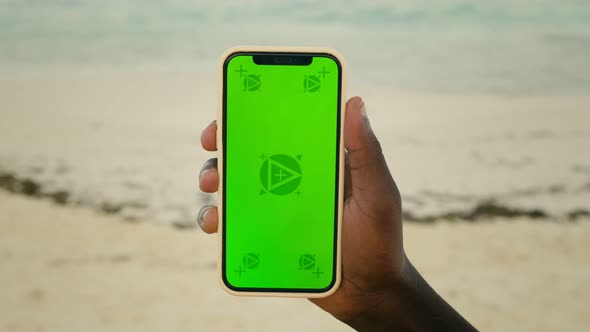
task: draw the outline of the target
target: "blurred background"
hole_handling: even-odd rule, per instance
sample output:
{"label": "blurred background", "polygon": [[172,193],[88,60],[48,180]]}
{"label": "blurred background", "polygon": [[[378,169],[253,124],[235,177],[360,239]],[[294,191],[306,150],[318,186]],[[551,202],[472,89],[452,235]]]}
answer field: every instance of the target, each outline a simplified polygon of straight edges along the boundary
{"label": "blurred background", "polygon": [[333,46],[345,56],[349,70],[348,95],[361,95],[403,198],[405,242],[409,258],[438,292],[479,329],[489,331],[579,331],[590,324],[590,265],[588,261],[590,226],[590,35],[590,3],[581,0],[477,1],[464,0],[424,1],[269,1],[165,1],[16,1],[0,0],[0,261],[0,331],[140,331],[183,330],[230,331],[300,330],[345,331],[347,327],[304,300],[235,298],[222,292],[216,280],[217,240],[197,230],[196,215],[200,205],[215,203],[215,196],[198,193],[198,172],[203,162],[216,155],[200,150],[200,131],[215,118],[217,107],[217,60],[224,50],[237,44]]}

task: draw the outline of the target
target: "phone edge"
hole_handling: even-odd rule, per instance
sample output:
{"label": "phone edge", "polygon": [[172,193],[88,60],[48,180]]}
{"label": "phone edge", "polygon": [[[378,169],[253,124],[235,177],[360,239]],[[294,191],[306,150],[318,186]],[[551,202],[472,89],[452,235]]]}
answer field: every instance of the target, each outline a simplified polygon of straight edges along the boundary
{"label": "phone edge", "polygon": [[[219,184],[217,196],[218,212],[218,252],[217,273],[218,281],[223,289],[228,293],[235,296],[254,297],[280,297],[303,298],[321,298],[329,296],[339,289],[342,279],[342,260],[341,249],[344,179],[345,154],[344,145],[344,127],[346,103],[347,79],[347,65],[342,55],[337,50],[327,47],[276,46],[237,46],[226,50],[221,56],[218,65],[218,94],[216,143],[218,159]],[[337,237],[336,246],[336,278],[332,287],[324,292],[317,293],[295,292],[243,292],[230,289],[223,280],[222,260],[223,256],[223,222],[223,176],[224,172],[222,135],[223,121],[223,81],[224,63],[228,57],[237,52],[290,52],[313,53],[325,53],[335,57],[340,62],[341,70],[340,116],[339,163],[338,202]]]}

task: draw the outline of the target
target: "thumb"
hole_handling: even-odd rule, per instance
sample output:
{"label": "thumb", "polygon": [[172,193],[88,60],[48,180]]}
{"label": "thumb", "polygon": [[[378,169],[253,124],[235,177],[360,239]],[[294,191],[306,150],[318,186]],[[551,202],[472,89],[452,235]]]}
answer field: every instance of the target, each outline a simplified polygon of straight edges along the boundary
{"label": "thumb", "polygon": [[379,142],[371,128],[363,100],[359,97],[353,97],[346,103],[346,112],[344,128],[344,142],[348,155],[352,194],[359,203],[376,202],[391,199],[399,202],[399,193],[394,181],[390,173],[381,149]]}

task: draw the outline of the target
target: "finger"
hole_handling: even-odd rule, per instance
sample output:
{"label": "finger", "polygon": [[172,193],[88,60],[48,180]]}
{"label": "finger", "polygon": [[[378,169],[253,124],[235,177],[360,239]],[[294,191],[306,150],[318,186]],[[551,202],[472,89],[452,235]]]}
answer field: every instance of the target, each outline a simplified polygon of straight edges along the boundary
{"label": "finger", "polygon": [[219,174],[217,170],[217,162],[218,162],[217,158],[212,158],[207,160],[201,170],[199,174],[199,187],[201,191],[208,193],[213,193],[218,190],[219,182]]}
{"label": "finger", "polygon": [[350,170],[348,151],[345,151],[345,158],[344,179],[344,201],[348,200],[351,197],[352,193],[352,184],[351,179],[352,181]]}
{"label": "finger", "polygon": [[212,205],[206,205],[201,208],[199,212],[197,220],[200,227],[204,232],[209,234],[216,233],[218,228],[218,214],[217,207]]}
{"label": "finger", "polygon": [[373,202],[378,202],[375,197],[397,198],[399,193],[387,166],[379,143],[371,127],[368,119],[364,102],[360,97],[353,97],[347,102],[345,123],[344,130],[344,142],[348,153],[352,190],[352,195]]}
{"label": "finger", "polygon": [[216,151],[217,149],[216,145],[217,141],[216,137],[217,131],[217,125],[216,121],[213,121],[204,129],[201,135],[201,143],[203,148],[208,151]]}

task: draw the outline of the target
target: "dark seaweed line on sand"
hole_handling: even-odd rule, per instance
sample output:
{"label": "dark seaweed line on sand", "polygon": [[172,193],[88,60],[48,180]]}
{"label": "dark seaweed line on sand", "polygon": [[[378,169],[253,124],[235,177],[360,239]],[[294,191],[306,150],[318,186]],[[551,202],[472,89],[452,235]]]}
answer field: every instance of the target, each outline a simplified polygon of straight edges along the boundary
{"label": "dark seaweed line on sand", "polygon": [[[456,220],[474,222],[499,218],[510,219],[524,217],[536,220],[557,220],[558,216],[554,216],[540,209],[529,209],[505,206],[493,200],[488,200],[477,202],[475,206],[469,210],[465,211],[454,211],[422,216],[418,216],[409,211],[403,211],[403,221],[415,222],[432,223],[441,220],[454,221]],[[565,218],[569,221],[574,221],[586,217],[590,217],[590,210],[580,209],[576,209],[566,213]]]}
{"label": "dark seaweed line on sand", "polygon": [[[478,202],[470,210],[464,211],[460,210],[429,215],[418,215],[410,211],[403,211],[403,221],[412,222],[431,223],[442,220],[451,221],[464,221],[475,222],[487,220],[494,218],[504,218],[509,219],[521,217],[530,218],[536,220],[557,220],[558,218],[540,209],[528,209],[505,206],[492,199]],[[71,194],[64,190],[48,191],[44,191],[42,184],[28,177],[19,177],[14,174],[5,172],[0,172],[0,189],[4,190],[11,193],[23,195],[36,198],[48,199],[59,205],[81,204],[77,202],[70,201]],[[119,214],[126,205],[108,202],[104,202],[98,206],[98,210],[106,214]],[[582,209],[576,209],[566,213],[565,218],[570,221],[575,221],[581,218],[585,218],[590,217],[590,210]],[[181,229],[194,227],[192,222],[184,222],[180,223],[172,223],[173,226]]]}
{"label": "dark seaweed line on sand", "polygon": [[[136,219],[128,216],[120,215],[124,208],[128,206],[134,208],[142,207],[146,208],[148,206],[132,202],[112,203],[114,202],[103,202],[97,205],[90,204],[83,202],[75,201],[71,199],[71,193],[65,190],[59,190],[51,191],[45,190],[40,182],[28,177],[18,176],[12,173],[0,171],[0,190],[4,190],[10,193],[17,194],[40,199],[47,199],[58,205],[75,205],[87,207],[98,210],[99,212],[111,215],[118,215],[129,221],[139,221]],[[179,229],[191,229],[195,228],[195,221],[191,220],[172,222],[171,225]]]}

